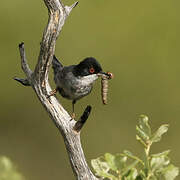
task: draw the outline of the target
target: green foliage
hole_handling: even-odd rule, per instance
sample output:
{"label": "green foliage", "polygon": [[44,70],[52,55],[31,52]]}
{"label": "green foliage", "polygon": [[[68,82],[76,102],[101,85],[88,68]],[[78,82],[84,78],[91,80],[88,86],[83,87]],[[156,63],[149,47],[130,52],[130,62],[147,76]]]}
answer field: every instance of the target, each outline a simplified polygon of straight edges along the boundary
{"label": "green foliage", "polygon": [[11,161],[11,160],[4,156],[0,156],[0,180],[24,180],[24,178],[17,170],[15,166]]}
{"label": "green foliage", "polygon": [[179,172],[179,168],[175,167],[170,161],[170,158],[168,157],[170,150],[167,150],[163,152],[155,154],[150,154],[150,149],[153,143],[158,142],[161,140],[162,135],[168,131],[168,126],[167,124],[160,126],[158,130],[152,133],[151,128],[148,122],[148,117],[141,114],[139,121],[139,125],[136,126],[137,133],[136,138],[142,145],[144,149],[144,155],[141,159],[129,151],[126,150],[122,153],[113,155],[107,152],[104,156],[91,160],[91,164],[97,176],[103,178],[113,180],[174,180],[178,176]]}

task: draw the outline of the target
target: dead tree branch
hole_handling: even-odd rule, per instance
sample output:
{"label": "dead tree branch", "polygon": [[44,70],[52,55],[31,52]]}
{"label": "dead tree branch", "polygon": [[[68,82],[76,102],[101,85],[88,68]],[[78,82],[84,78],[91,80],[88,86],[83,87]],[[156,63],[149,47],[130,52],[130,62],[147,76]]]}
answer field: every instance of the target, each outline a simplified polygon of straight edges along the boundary
{"label": "dead tree branch", "polygon": [[24,43],[20,43],[19,47],[21,59],[21,65],[26,77],[25,79],[17,78],[13,78],[22,84],[26,86],[31,86],[34,90],[37,96],[44,107],[49,114],[56,126],[63,136],[67,151],[71,164],[73,171],[75,175],[78,180],[95,180],[99,179],[95,177],[88,166],[81,146],[80,137],[80,132],[90,113],[91,107],[89,106],[86,108],[84,113],[79,121],[71,120],[70,116],[67,112],[54,96],[49,97],[48,95],[52,90],[49,84],[48,79],[49,70],[53,57],[55,50],[56,41],[63,26],[67,17],[73,9],[78,3],[78,1],[71,6],[64,6],[61,0],[44,0],[45,5],[48,9],[49,17],[48,23],[44,31],[41,43],[40,51],[37,64],[33,73],[28,66],[25,54]]}

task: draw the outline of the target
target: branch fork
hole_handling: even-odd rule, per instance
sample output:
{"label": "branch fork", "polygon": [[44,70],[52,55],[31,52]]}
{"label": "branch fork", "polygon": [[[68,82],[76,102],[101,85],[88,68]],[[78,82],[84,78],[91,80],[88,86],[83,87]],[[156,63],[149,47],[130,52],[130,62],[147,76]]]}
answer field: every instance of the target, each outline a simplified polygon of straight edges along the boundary
{"label": "branch fork", "polygon": [[63,136],[69,158],[75,177],[79,180],[99,180],[93,174],[87,164],[83,151],[80,140],[80,132],[85,123],[86,122],[91,111],[91,106],[87,106],[84,112],[79,121],[71,120],[70,116],[67,112],[54,96],[49,97],[47,96],[52,90],[48,81],[49,70],[53,57],[55,50],[56,41],[63,26],[67,17],[68,17],[73,9],[77,6],[78,2],[76,2],[70,6],[64,6],[61,0],[43,0],[48,10],[49,18],[48,23],[44,31],[41,43],[40,44],[40,51],[37,63],[34,72],[30,69],[26,59],[24,43],[19,44],[19,48],[21,60],[21,67],[27,77],[24,79],[16,77],[14,79],[20,83],[25,86],[31,86],[34,90],[37,96],[44,107],[49,114],[54,123],[62,135]]}

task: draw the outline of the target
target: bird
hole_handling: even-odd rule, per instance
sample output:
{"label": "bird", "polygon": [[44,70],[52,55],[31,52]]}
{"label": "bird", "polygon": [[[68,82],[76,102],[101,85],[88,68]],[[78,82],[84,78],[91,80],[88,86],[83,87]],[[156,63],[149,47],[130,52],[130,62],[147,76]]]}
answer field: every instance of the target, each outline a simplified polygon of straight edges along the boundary
{"label": "bird", "polygon": [[72,119],[74,119],[76,115],[75,114],[74,107],[77,100],[79,100],[84,97],[91,93],[93,86],[94,82],[100,77],[104,75],[110,76],[109,75],[109,74],[102,71],[102,67],[96,59],[92,57],[88,57],[82,60],[79,64],[75,65],[63,66],[59,60],[57,59],[55,55],[53,57],[52,63],[52,67],[54,74],[54,81],[56,85],[56,88],[52,91],[51,91],[49,96],[55,95],[58,91],[59,92],[61,96],[67,99],[72,100]]}

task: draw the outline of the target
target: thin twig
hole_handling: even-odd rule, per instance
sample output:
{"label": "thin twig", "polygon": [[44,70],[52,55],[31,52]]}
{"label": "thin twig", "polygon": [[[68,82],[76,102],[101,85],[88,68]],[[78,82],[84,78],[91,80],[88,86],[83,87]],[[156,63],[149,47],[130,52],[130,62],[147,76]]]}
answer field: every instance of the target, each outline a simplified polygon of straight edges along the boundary
{"label": "thin twig", "polygon": [[28,80],[27,79],[23,79],[16,77],[13,78],[13,79],[19,82],[23,85],[26,86],[30,86],[30,84]]}
{"label": "thin twig", "polygon": [[24,44],[23,42],[19,44],[19,48],[21,59],[21,66],[29,81],[29,79],[31,79],[32,72],[31,69],[30,69],[26,59],[25,51]]}

